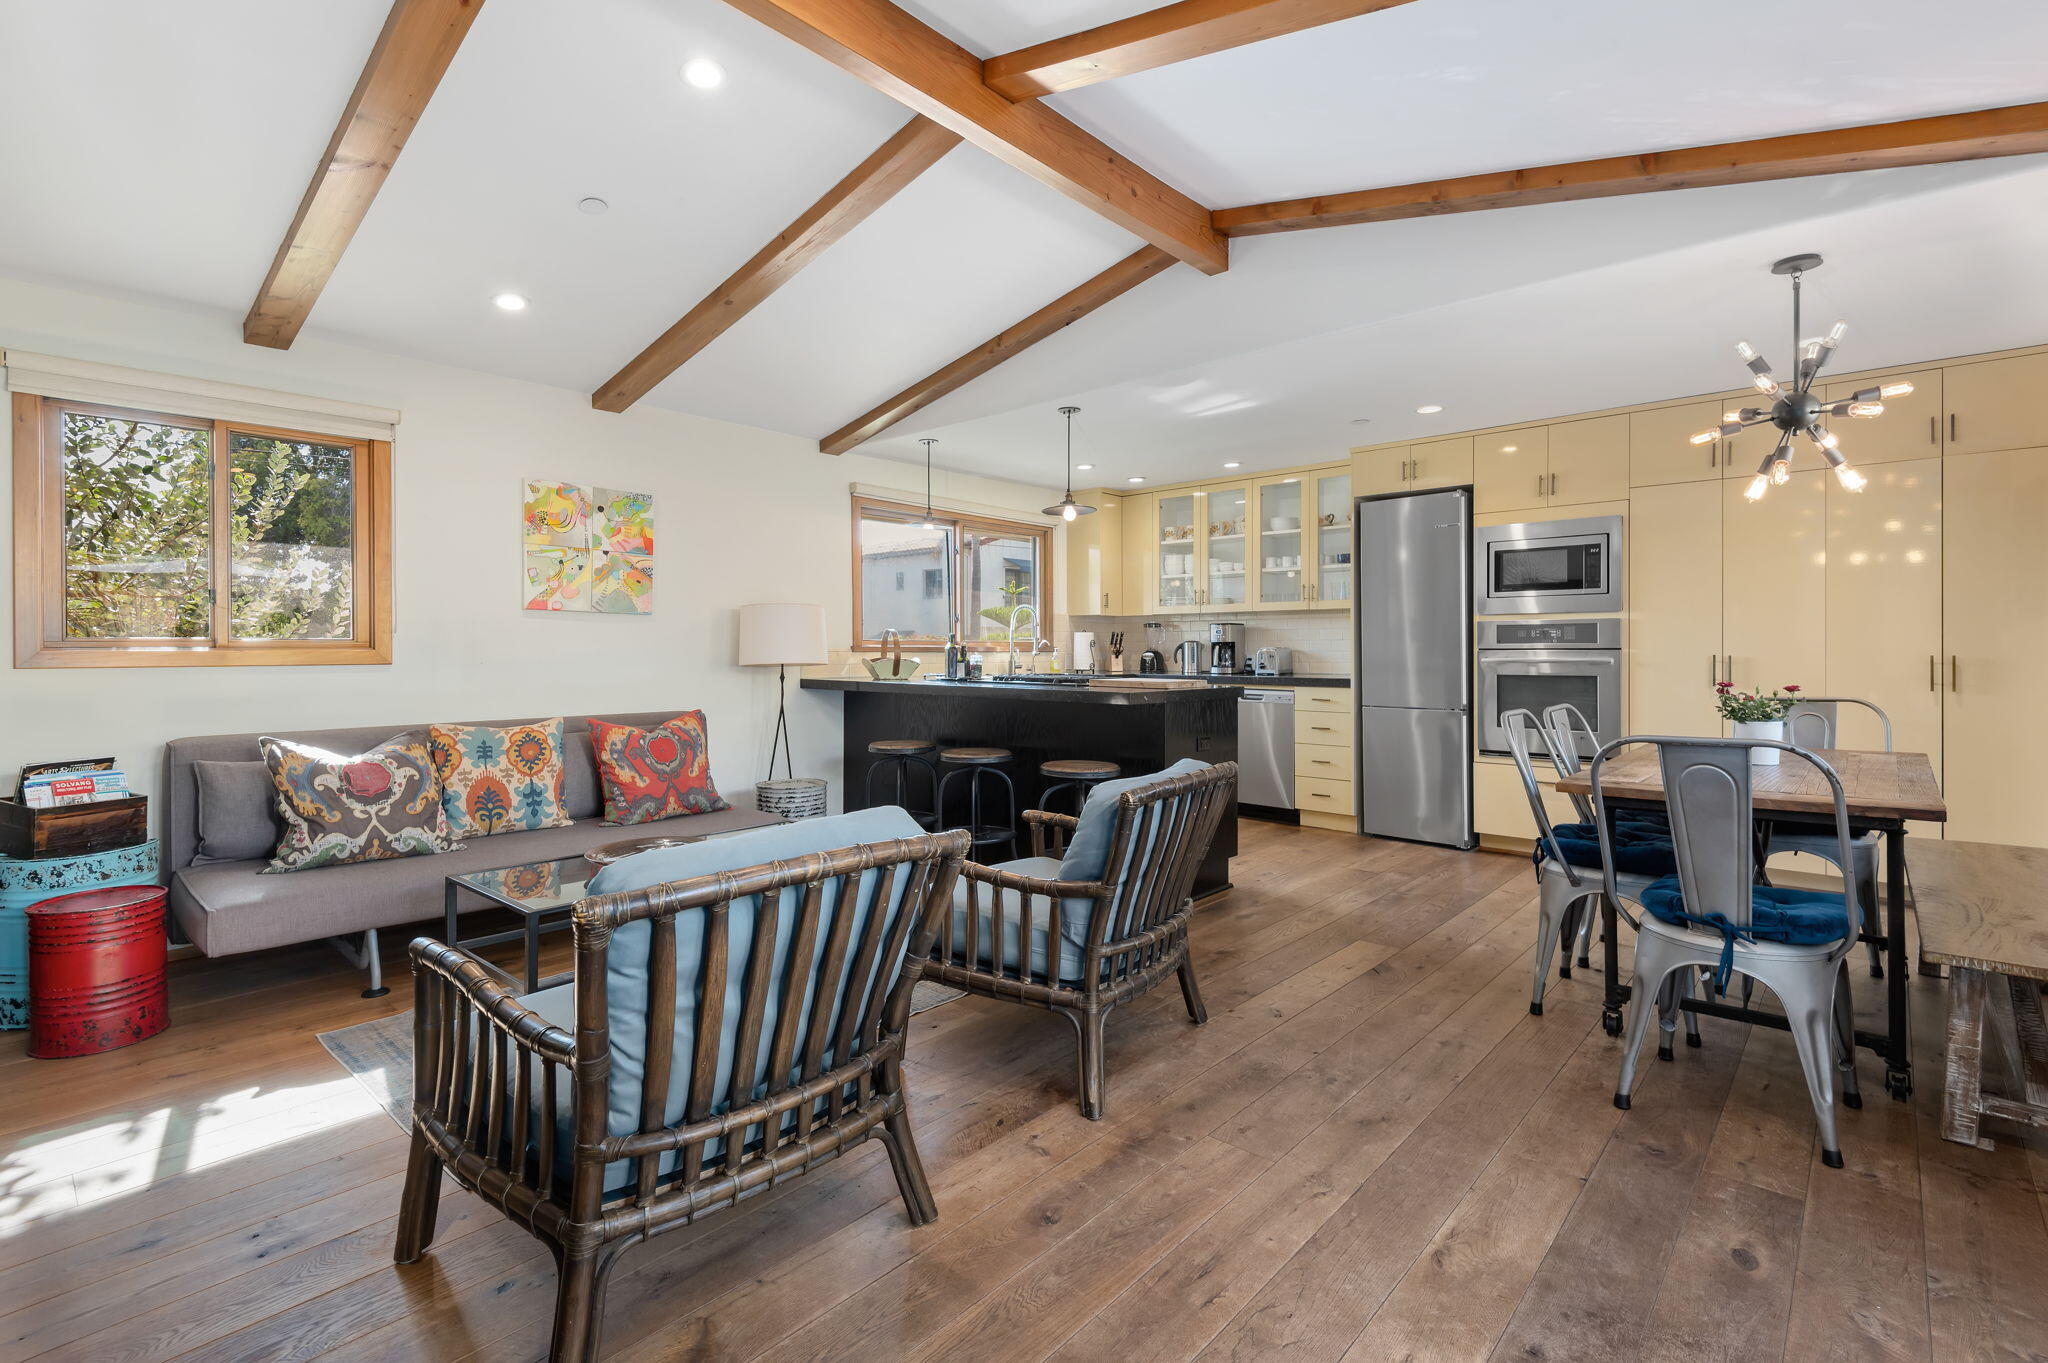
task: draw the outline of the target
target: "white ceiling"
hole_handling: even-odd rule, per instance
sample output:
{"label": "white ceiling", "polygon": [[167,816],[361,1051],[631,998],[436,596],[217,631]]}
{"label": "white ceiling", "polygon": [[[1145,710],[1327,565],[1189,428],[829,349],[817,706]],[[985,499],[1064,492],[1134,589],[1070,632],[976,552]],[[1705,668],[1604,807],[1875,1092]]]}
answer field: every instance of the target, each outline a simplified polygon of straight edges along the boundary
{"label": "white ceiling", "polygon": [[[1078,436],[1102,477],[1194,477],[1226,457],[1269,467],[1392,439],[1733,385],[1732,339],[1784,330],[1782,285],[1761,272],[1773,255],[1814,248],[1831,256],[1813,289],[1853,323],[1843,367],[2048,340],[2048,267],[2036,243],[2048,196],[2048,158],[2035,157],[1489,213],[1241,240],[1223,277],[1173,269],[865,447],[901,458],[934,433],[944,464],[1042,481],[1057,477],[1057,404],[1082,404]],[[581,390],[593,389],[904,121],[902,109],[717,0],[490,0],[314,314],[308,331]],[[1930,14],[1905,0],[1727,1],[1711,10],[1627,0],[1417,0],[1396,9],[1054,97],[1054,105],[1207,204],[1227,204],[2048,98],[2048,7],[2030,0],[1965,0]],[[239,323],[388,7],[387,0],[0,1],[0,272],[197,305]],[[1135,248],[1125,233],[973,148],[958,149],[652,394],[649,403],[808,436],[821,436]],[[1145,0],[919,0],[912,8],[978,52],[1005,50],[1145,8]],[[717,58],[730,80],[705,93],[676,78],[683,60]],[[522,315],[488,305],[504,289],[533,299]],[[586,194],[611,201],[602,217],[576,212]],[[1789,14],[1803,24],[1795,42],[1775,36]]]}

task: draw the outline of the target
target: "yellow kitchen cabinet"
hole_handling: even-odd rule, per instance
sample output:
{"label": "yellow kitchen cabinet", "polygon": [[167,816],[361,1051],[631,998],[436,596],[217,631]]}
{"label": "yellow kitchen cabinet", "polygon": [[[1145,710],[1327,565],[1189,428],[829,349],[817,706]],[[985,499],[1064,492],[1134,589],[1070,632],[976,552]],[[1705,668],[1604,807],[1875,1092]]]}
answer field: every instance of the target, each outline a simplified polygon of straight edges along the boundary
{"label": "yellow kitchen cabinet", "polygon": [[1411,446],[1390,446],[1371,449],[1354,450],[1352,465],[1353,482],[1358,496],[1369,496],[1407,490],[1411,485],[1409,477]]}
{"label": "yellow kitchen cabinet", "polygon": [[1473,479],[1475,440],[1471,435],[1449,439],[1420,443],[1410,446],[1410,472],[1406,486],[1410,488],[1425,488],[1455,486],[1471,483]]}
{"label": "yellow kitchen cabinet", "polygon": [[1950,815],[1946,836],[1966,840],[2048,847],[2048,727],[2040,723],[2044,677],[2048,677],[2048,597],[2041,591],[2048,570],[2048,448],[2024,448],[1946,461],[1942,503],[1949,530],[1943,546],[1944,656],[1939,660],[1938,682],[1944,689],[1944,792]]}
{"label": "yellow kitchen cabinet", "polygon": [[1352,782],[1303,777],[1298,777],[1296,782],[1298,807],[1306,823],[1309,815],[1353,817],[1356,809]]}
{"label": "yellow kitchen cabinet", "polygon": [[[1739,690],[1766,693],[1790,683],[1812,694],[1827,694],[1826,643],[1827,635],[1826,504],[1824,484],[1834,480],[1816,470],[1799,472],[1758,502],[1746,501],[1742,483],[1722,482],[1722,582],[1723,676]],[[1632,536],[1632,550],[1641,541]]]}
{"label": "yellow kitchen cabinet", "polygon": [[1487,434],[1476,439],[1473,468],[1473,511],[1478,514],[1540,508],[1548,504],[1550,469],[1550,427],[1537,426]]}
{"label": "yellow kitchen cabinet", "polygon": [[1252,545],[1251,528],[1252,499],[1250,483],[1244,481],[1213,485],[1196,490],[1198,531],[1197,568],[1198,607],[1204,608],[1239,608],[1250,604],[1248,565]]}
{"label": "yellow kitchen cabinet", "polygon": [[1354,743],[1354,716],[1348,708],[1341,713],[1300,714],[1297,718],[1295,737],[1297,745],[1352,747]]}
{"label": "yellow kitchen cabinet", "polygon": [[[1538,835],[1523,783],[1512,761],[1481,758],[1473,763],[1473,832],[1483,839],[1515,841],[1519,846],[1535,842]],[[1552,825],[1575,822],[1578,816],[1568,798],[1549,787],[1556,775],[1547,758],[1537,755],[1534,768],[1546,812]]]}
{"label": "yellow kitchen cabinet", "polygon": [[1628,588],[1627,592],[1628,730],[1635,733],[1715,736],[1722,732],[1713,688],[1722,655],[1722,483],[1681,482],[1634,488],[1627,528]]}
{"label": "yellow kitchen cabinet", "polygon": [[1352,475],[1349,466],[1335,466],[1302,475],[1314,521],[1308,542],[1313,559],[1309,591],[1311,609],[1349,610],[1352,598],[1353,513]]}
{"label": "yellow kitchen cabinet", "polygon": [[1152,493],[1122,496],[1121,518],[1123,523],[1122,588],[1123,611],[1132,614],[1148,614],[1157,612],[1157,603],[1153,596],[1156,581],[1158,546],[1156,538],[1156,495]]}
{"label": "yellow kitchen cabinet", "polygon": [[1627,498],[1630,484],[1630,417],[1617,415],[1555,424],[1547,427],[1548,471],[1545,486],[1547,505],[1559,506]]}
{"label": "yellow kitchen cabinet", "polygon": [[1722,475],[1721,447],[1718,441],[1700,447],[1689,443],[1690,436],[1719,423],[1726,406],[1718,402],[1695,402],[1629,413],[1629,480],[1632,487],[1687,481],[1718,480]]}
{"label": "yellow kitchen cabinet", "polygon": [[1313,544],[1316,532],[1307,526],[1304,502],[1311,490],[1301,474],[1261,479],[1252,487],[1255,510],[1249,530],[1248,569],[1254,589],[1254,609],[1293,610],[1306,609],[1309,603],[1313,551],[1304,548]]}
{"label": "yellow kitchen cabinet", "polygon": [[1064,587],[1065,613],[1071,616],[1118,615],[1126,613],[1125,580],[1124,499],[1101,488],[1077,493],[1077,500],[1097,510],[1065,524]]}
{"label": "yellow kitchen cabinet", "polygon": [[[1895,749],[1930,753],[1940,769],[1942,715],[1936,659],[1942,647],[1943,461],[1935,458],[1877,464],[1868,470],[1866,488],[1854,493],[1826,478],[1826,694],[1865,699],[1881,707],[1891,719]],[[1874,750],[1882,746],[1881,726],[1857,707],[1843,707],[1838,746]]]}
{"label": "yellow kitchen cabinet", "polygon": [[1206,499],[1191,489],[1161,491],[1153,495],[1148,534],[1150,581],[1147,594],[1147,614],[1188,614],[1198,608],[1198,562],[1200,541],[1206,529],[1203,518]]}
{"label": "yellow kitchen cabinet", "polygon": [[2048,388],[2048,352],[1944,367],[1944,400],[1947,408],[1946,453],[1958,455],[2048,446],[2048,405],[2040,400]]}
{"label": "yellow kitchen cabinet", "polygon": [[1853,465],[1939,457],[1942,453],[1943,403],[1943,372],[1937,369],[1884,375],[1860,380],[1827,383],[1820,394],[1828,402],[1849,398],[1856,392],[1898,380],[1913,382],[1914,391],[1907,395],[1883,400],[1885,411],[1876,418],[1836,418],[1828,422],[1841,441],[1841,450]]}

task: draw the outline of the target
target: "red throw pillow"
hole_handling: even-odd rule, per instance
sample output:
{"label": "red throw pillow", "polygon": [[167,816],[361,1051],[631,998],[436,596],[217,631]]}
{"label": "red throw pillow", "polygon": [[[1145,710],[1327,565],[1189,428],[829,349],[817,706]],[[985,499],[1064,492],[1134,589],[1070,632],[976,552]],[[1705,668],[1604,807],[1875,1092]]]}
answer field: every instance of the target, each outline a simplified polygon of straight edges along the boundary
{"label": "red throw pillow", "polygon": [[731,807],[719,795],[710,776],[705,718],[701,711],[689,711],[650,731],[593,719],[589,725],[605,799],[604,822],[617,825],[644,823],[681,815],[721,811]]}

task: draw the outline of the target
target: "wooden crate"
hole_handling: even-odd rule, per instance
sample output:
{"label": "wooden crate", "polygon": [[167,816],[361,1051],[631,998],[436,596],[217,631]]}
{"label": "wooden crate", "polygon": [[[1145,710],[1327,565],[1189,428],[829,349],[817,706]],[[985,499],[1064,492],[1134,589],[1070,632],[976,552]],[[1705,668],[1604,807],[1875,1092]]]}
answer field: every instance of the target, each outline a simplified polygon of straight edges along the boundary
{"label": "wooden crate", "polygon": [[132,796],[120,799],[36,809],[10,799],[0,799],[0,855],[24,859],[77,856],[134,846],[148,840],[148,797]]}

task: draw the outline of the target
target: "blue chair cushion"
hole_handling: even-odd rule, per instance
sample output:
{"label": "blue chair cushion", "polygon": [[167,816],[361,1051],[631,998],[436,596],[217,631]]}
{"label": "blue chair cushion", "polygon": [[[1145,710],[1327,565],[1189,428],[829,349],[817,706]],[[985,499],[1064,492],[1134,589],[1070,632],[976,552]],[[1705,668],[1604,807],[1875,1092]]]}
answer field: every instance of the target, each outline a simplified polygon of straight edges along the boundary
{"label": "blue chair cushion", "polygon": [[[1021,893],[984,884],[971,885],[964,874],[955,885],[952,913],[952,944],[959,957],[955,963],[996,973],[997,961],[994,953],[999,947],[1001,968],[1013,974],[1018,968],[1019,939],[1024,915]],[[1063,928],[1058,945],[1058,981],[1077,984],[1082,974],[1085,944],[1085,924],[1095,901],[1085,898],[1062,899],[1059,906],[1062,923],[1075,918],[1084,925],[1084,934],[1079,942],[1068,939]],[[1048,945],[1047,912],[1041,896],[1032,906],[1033,921],[1028,950],[1028,968],[1034,977],[1045,977]],[[1063,862],[1049,857],[1033,857],[1000,863],[991,868],[1047,879],[1061,879]],[[974,959],[965,958],[971,889],[975,898],[977,923]],[[1001,925],[1000,939],[993,927],[999,913]]]}
{"label": "blue chair cushion", "polygon": [[[1072,881],[1093,882],[1104,880],[1117,816],[1117,802],[1122,794],[1165,778],[1206,771],[1208,764],[1192,759],[1181,759],[1162,771],[1104,782],[1095,787],[1089,794],[1060,865],[1059,878]],[[1062,916],[1062,935],[1077,946],[1086,944],[1088,928],[1086,908],[1080,913],[1067,913]],[[1128,849],[1126,865],[1150,860],[1150,845]]]}
{"label": "blue chair cushion", "polygon": [[1659,879],[1644,889],[1639,901],[1647,912],[1661,921],[1680,926],[1699,926],[1717,929],[1723,937],[1722,962],[1716,973],[1716,989],[1724,992],[1732,964],[1733,943],[1739,938],[1796,945],[1824,945],[1839,942],[1849,932],[1848,911],[1841,893],[1758,885],[1751,888],[1750,924],[1740,928],[1721,914],[1695,915],[1686,908],[1679,879],[1674,873]]}
{"label": "blue chair cushion", "polygon": [[[1668,828],[1616,819],[1613,840],[1616,871],[1651,876],[1668,876],[1676,873],[1675,848]],[[1602,863],[1598,829],[1591,822],[1554,825],[1552,835],[1568,863],[1577,867],[1598,869]],[[1543,850],[1539,844],[1535,855],[1540,859]]]}
{"label": "blue chair cushion", "polygon": [[[602,869],[588,884],[592,896],[635,890],[856,845],[922,836],[925,832],[911,815],[898,807],[880,807],[829,817],[790,822],[627,857]],[[606,984],[612,1065],[609,1085],[608,1132],[620,1136],[639,1130],[640,1090],[647,1052],[648,970],[653,930],[640,921],[616,930],[608,946]],[[688,1103],[707,912],[695,910],[677,915],[676,1002],[670,1079],[664,1121],[680,1122]],[[737,1034],[758,895],[734,900],[728,912],[726,985],[715,1091],[725,1093],[733,1075]],[[525,996],[521,1001],[556,1024],[575,1031],[573,983]],[[795,891],[785,891],[785,907],[774,939],[775,979],[783,979],[795,929]],[[839,1000],[851,989],[886,990],[897,976],[901,960],[883,960],[868,979],[842,983]],[[895,922],[911,877],[899,871],[885,907],[885,926]],[[830,884],[821,899],[820,942],[832,928],[840,896]],[[562,1084],[558,1148],[566,1151],[571,1140],[570,1085]],[[765,1044],[744,1089],[763,1097],[768,1085]],[[816,973],[802,983],[798,1051],[801,1055]],[[622,1162],[606,1169],[606,1189],[622,1187],[631,1167]],[[771,1038],[780,1011],[777,997],[769,998],[761,1034]],[[861,874],[856,900],[862,906],[878,871]],[[866,907],[857,907],[850,929],[856,942],[865,924]],[[664,1157],[664,1176],[676,1166],[677,1156]],[[707,1147],[707,1159],[719,1153],[717,1144]],[[731,1105],[721,1101],[712,1107],[715,1114]]]}

